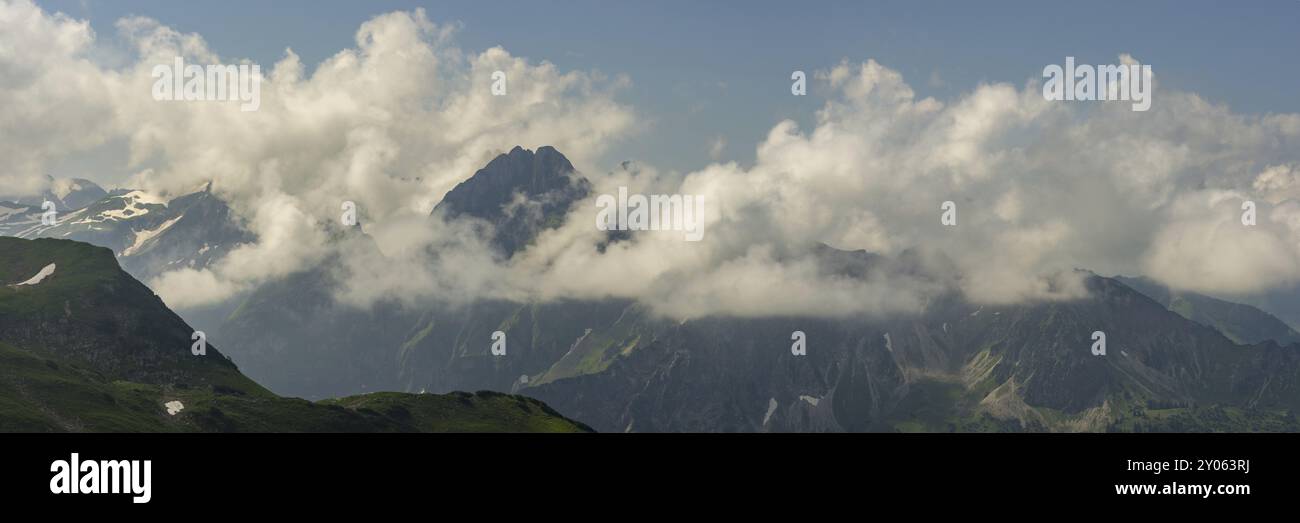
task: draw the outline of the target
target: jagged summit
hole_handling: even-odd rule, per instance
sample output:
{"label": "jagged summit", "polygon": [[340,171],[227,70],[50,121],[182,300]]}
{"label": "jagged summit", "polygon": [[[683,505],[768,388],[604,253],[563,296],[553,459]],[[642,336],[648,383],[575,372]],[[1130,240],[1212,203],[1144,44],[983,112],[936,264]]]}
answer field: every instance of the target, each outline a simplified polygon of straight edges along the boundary
{"label": "jagged summit", "polygon": [[564,154],[549,146],[540,147],[536,152],[517,146],[507,153],[499,155],[472,176],[452,189],[435,208],[453,215],[466,214],[486,219],[499,213],[501,206],[511,202],[513,194],[517,192],[531,198],[552,192],[568,190],[574,183],[570,176],[576,171]]}
{"label": "jagged summit", "polygon": [[568,159],[554,147],[544,146],[533,151],[516,146],[507,153],[499,155],[472,176],[452,189],[434,209],[433,214],[448,219],[473,218],[487,223],[491,228],[483,232],[492,236],[492,243],[503,257],[509,257],[529,244],[542,229],[558,226],[573,204],[587,196],[591,190],[591,184],[578,174]]}

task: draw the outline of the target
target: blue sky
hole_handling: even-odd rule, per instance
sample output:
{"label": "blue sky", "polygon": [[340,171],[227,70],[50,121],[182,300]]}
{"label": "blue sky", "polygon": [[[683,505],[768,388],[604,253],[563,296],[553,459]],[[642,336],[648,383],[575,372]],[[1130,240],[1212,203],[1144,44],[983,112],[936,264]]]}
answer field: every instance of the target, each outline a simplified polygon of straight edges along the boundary
{"label": "blue sky", "polygon": [[358,25],[378,13],[424,7],[434,23],[461,22],[456,44],[473,52],[497,45],[535,62],[547,59],[565,70],[579,69],[629,75],[633,85],[618,98],[654,120],[652,129],[610,149],[607,162],[635,159],[678,170],[693,170],[709,163],[709,143],[719,135],[729,142],[722,158],[752,162],[754,146],[776,122],[789,117],[807,126],[822,102],[814,88],[807,97],[790,96],[790,71],[826,69],[844,59],[856,63],[871,58],[901,72],[919,95],[947,100],[983,82],[1011,82],[1018,86],[1069,54],[1082,63],[1112,63],[1124,51],[1151,66],[1164,87],[1195,92],[1242,113],[1300,112],[1300,68],[1295,67],[1300,49],[1300,1],[1221,2],[1173,1],[1059,3],[1007,1],[980,2],[750,1],[442,1],[438,2],[293,0],[220,2],[41,0],[46,9],[88,19],[101,38],[113,38],[113,21],[129,14],[149,16],[183,32],[198,32],[222,55],[273,64],[289,46],[310,66],[350,45]]}

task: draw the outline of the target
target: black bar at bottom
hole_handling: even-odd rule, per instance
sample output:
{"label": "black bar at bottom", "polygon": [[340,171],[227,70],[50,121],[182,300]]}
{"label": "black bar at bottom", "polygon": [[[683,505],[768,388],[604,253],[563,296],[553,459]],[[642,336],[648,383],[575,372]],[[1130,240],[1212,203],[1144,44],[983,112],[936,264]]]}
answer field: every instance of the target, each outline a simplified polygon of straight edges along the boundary
{"label": "black bar at bottom", "polygon": [[[24,505],[165,514],[172,510],[256,513],[262,507],[291,508],[305,513],[380,507],[393,511],[435,509],[447,517],[462,510],[527,511],[584,512],[610,502],[649,511],[688,506],[740,512],[798,511],[800,506],[875,504],[998,513],[1010,503],[1098,508],[1114,505],[1192,510],[1289,504],[1295,495],[1298,438],[1279,434],[855,434],[430,435],[266,434],[222,435],[107,434],[101,435],[0,435],[0,497],[7,508]],[[148,503],[134,503],[134,493],[53,493],[57,462],[70,463],[75,452],[79,463],[118,460],[150,462]]]}

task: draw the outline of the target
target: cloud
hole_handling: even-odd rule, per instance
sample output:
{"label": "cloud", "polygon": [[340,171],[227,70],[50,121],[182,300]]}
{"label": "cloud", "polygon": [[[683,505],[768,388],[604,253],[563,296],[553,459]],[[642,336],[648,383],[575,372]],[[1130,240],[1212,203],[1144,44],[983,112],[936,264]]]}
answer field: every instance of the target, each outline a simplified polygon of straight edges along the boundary
{"label": "cloud", "polygon": [[727,140],[725,136],[717,136],[709,143],[709,156],[712,160],[716,161],[720,160],[727,146]]}
{"label": "cloud", "polygon": [[[1190,93],[1157,88],[1153,110],[1138,114],[1123,104],[1046,102],[1035,80],[1020,88],[1007,84],[985,84],[948,102],[917,98],[900,74],[873,61],[858,64],[843,62],[816,76],[834,91],[807,132],[789,120],[777,123],[757,148],[757,162],[752,168],[721,162],[679,177],[656,174],[594,176],[599,193],[621,186],[641,187],[648,192],[700,194],[715,204],[707,214],[706,240],[692,245],[666,233],[644,234],[599,254],[591,247],[602,239],[591,230],[589,205],[508,267],[541,299],[609,295],[641,299],[663,313],[683,317],[707,314],[884,314],[916,310],[951,285],[975,303],[1003,303],[1077,298],[1086,294],[1078,268],[1109,274],[1144,273],[1176,288],[1223,294],[1253,292],[1295,283],[1300,276],[1300,216],[1293,165],[1300,153],[1296,115],[1241,116]],[[924,272],[888,267],[863,281],[841,281],[816,270],[806,251],[815,241],[897,257],[914,253]],[[1261,200],[1257,227],[1241,225],[1241,203],[1248,198]],[[941,204],[956,203],[958,225],[947,228],[940,223]]]}
{"label": "cloud", "polygon": [[115,73],[98,68],[87,58],[95,36],[88,24],[62,15],[47,15],[27,1],[9,2],[0,2],[0,112],[0,157],[5,158],[5,165],[0,168],[0,194],[25,196],[39,193],[45,180],[41,169],[50,161],[70,152],[83,151],[98,146],[113,136],[114,124],[113,100],[110,92],[120,79]]}
{"label": "cloud", "polygon": [[1169,208],[1169,218],[1158,230],[1143,260],[1143,269],[1172,287],[1216,294],[1249,294],[1292,285],[1300,281],[1300,201],[1291,200],[1273,208],[1257,209],[1258,217],[1256,226],[1244,226],[1241,222],[1241,203],[1249,199],[1247,195],[1228,191],[1198,191],[1182,197]]}
{"label": "cloud", "polygon": [[[14,159],[0,178],[16,184],[57,158],[121,139],[139,172],[131,184],[163,193],[181,193],[209,180],[259,240],[236,250],[208,270],[170,272],[151,283],[173,306],[219,301],[296,270],[328,265],[339,278],[338,300],[362,307],[379,300],[463,302],[483,298],[522,300],[633,298],[668,316],[893,314],[918,311],[938,294],[954,290],[979,304],[1071,299],[1084,295],[1077,267],[1108,275],[1144,273],[1174,287],[1214,293],[1253,292],[1300,281],[1300,216],[1296,165],[1300,165],[1300,114],[1244,115],[1157,82],[1150,111],[1133,113],[1127,103],[1044,101],[1039,82],[982,84],[949,100],[919,97],[899,72],[874,61],[843,61],[813,75],[827,97],[808,129],[788,120],[773,123],[749,168],[725,160],[726,141],[709,143],[714,162],[690,173],[660,172],[646,163],[608,172],[594,159],[639,130],[640,115],[614,98],[630,80],[530,61],[497,47],[473,54],[455,47],[455,26],[433,23],[422,10],[384,14],[361,24],[354,43],[309,70],[291,49],[265,72],[259,111],[240,112],[237,103],[156,102],[150,97],[151,67],[184,54],[188,63],[239,63],[216,55],[199,35],[180,33],[145,17],[120,20],[115,28],[132,46],[130,60],[111,68],[90,60],[99,44],[87,23],[42,12],[27,1],[0,1],[0,153]],[[596,194],[614,194],[620,186],[645,194],[691,194],[705,197],[704,240],[684,243],[680,231],[646,232],[598,251],[606,235],[595,227],[594,195],[514,259],[499,260],[469,226],[426,219],[445,191],[515,144],[531,149],[554,144],[592,181]],[[817,243],[882,254],[884,260],[865,278],[851,280],[826,272],[812,252]],[[355,201],[365,230],[375,241],[340,240],[333,227],[343,201]],[[1259,203],[1257,226],[1240,225],[1241,200]],[[508,95],[492,96],[492,72],[506,72]],[[941,205],[956,204],[957,226],[940,224]]]}
{"label": "cloud", "polygon": [[165,273],[148,283],[169,306],[181,309],[219,303],[232,297],[242,289],[231,283],[221,279],[211,270],[185,268]]}
{"label": "cloud", "polygon": [[[205,295],[220,297],[318,262],[326,245],[320,226],[338,219],[341,202],[353,201],[368,224],[378,228],[414,214],[428,214],[443,194],[494,156],[518,144],[534,148],[549,144],[563,149],[577,165],[588,165],[608,146],[634,131],[635,113],[613,99],[628,79],[593,72],[563,71],[548,62],[533,62],[498,47],[474,54],[454,47],[455,25],[433,24],[422,10],[382,14],[362,24],[356,33],[355,46],[340,50],[310,71],[291,49],[274,65],[263,64],[259,111],[240,112],[238,102],[155,101],[152,96],[152,68],[183,56],[187,64],[240,64],[247,60],[219,56],[200,35],[183,33],[145,17],[119,19],[115,28],[130,47],[127,59],[111,68],[87,58],[103,47],[87,23],[44,11],[27,0],[0,2],[0,153],[10,161],[0,176],[8,194],[37,192],[42,172],[52,160],[116,141],[126,144],[129,163],[139,170],[127,185],[165,194],[183,194],[210,180],[213,188],[260,240],[239,248],[205,274],[166,275],[155,282],[169,303],[181,303],[183,286],[201,277]],[[505,96],[492,96],[491,75],[498,70],[507,74],[509,91]]]}
{"label": "cloud", "polygon": [[1253,192],[1269,202],[1276,204],[1288,200],[1300,200],[1300,163],[1290,165],[1273,165],[1266,168],[1256,177],[1252,185]]}

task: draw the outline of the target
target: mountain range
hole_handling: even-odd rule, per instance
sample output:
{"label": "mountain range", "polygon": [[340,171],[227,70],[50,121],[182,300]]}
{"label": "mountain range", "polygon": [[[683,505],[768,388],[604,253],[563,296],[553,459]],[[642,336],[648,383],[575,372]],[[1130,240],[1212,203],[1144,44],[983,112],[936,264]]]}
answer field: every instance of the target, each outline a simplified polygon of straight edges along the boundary
{"label": "mountain range", "polygon": [[[330,271],[313,269],[256,290],[220,329],[238,361],[258,361],[258,377],[272,387],[313,398],[360,390],[443,391],[484,388],[534,396],[600,431],[719,431],[1294,430],[1300,350],[1289,327],[1260,310],[1184,294],[1176,301],[1153,299],[1156,288],[1088,274],[1089,299],[997,307],[967,303],[954,293],[915,317],[822,319],[709,317],[679,321],[661,318],[633,299],[520,303],[485,300],[466,306],[381,307],[363,312],[332,304]],[[434,219],[475,219],[504,258],[527,247],[539,231],[553,225],[590,192],[589,185],[550,147],[533,152],[517,148],[497,158],[446,195]],[[826,272],[861,278],[874,263],[911,263],[861,251],[843,251],[822,245],[815,252]],[[1091,332],[1105,329],[1113,350],[1103,358],[1090,354]],[[491,356],[487,340],[499,329],[511,340],[509,357]],[[808,356],[791,355],[791,332],[807,333]],[[1198,303],[1193,315],[1183,303]]]}
{"label": "mountain range", "polygon": [[69,211],[83,208],[107,196],[108,192],[97,184],[89,180],[78,178],[56,178],[46,175],[43,184],[46,188],[38,195],[24,196],[0,195],[0,205],[5,208],[40,207],[47,201],[54,203],[57,211]]}
{"label": "mountain range", "polygon": [[[607,299],[518,303],[492,300],[456,305],[432,301],[415,305],[383,302],[366,310],[340,304],[333,299],[340,272],[332,260],[266,284],[241,297],[210,333],[248,376],[277,393],[317,400],[380,391],[450,394],[460,390],[491,390],[536,398],[598,431],[1300,431],[1293,412],[1300,404],[1300,336],[1290,325],[1259,308],[1166,288],[1152,280],[1080,273],[1088,290],[1087,298],[994,306],[968,302],[954,291],[938,298],[922,314],[833,318],[709,316],[682,321],[662,317],[634,299]],[[210,191],[205,190],[165,203],[130,192],[108,196],[68,215],[63,228],[25,228],[17,217],[6,233],[27,237],[63,236],[111,248],[125,269],[143,281],[175,266],[207,266],[237,244],[253,240]],[[445,195],[428,219],[469,222],[505,260],[526,249],[543,230],[555,227],[592,192],[592,186],[559,151],[546,146],[533,151],[517,147],[497,157]],[[918,267],[907,252],[892,257],[819,245],[812,252],[824,274],[863,279],[875,265]],[[379,252],[373,241],[357,228],[335,236],[338,246]],[[511,340],[507,357],[492,356],[488,339],[499,329]],[[1104,331],[1109,349],[1103,357],[1090,352],[1093,331]],[[795,330],[806,334],[807,355],[792,355],[790,338]],[[29,221],[31,213],[10,214]]]}
{"label": "mountain range", "polygon": [[[23,201],[7,204],[0,203],[0,235],[24,238],[58,238],[80,241],[111,249],[128,272],[142,281],[149,281],[166,271],[182,268],[201,269],[222,258],[232,249],[243,243],[250,242],[255,238],[240,226],[225,203],[210,192],[210,184],[194,192],[169,200],[140,190],[121,190],[107,192],[87,180],[75,180],[81,191],[60,202],[90,202],[78,207],[66,208],[59,202],[55,225],[43,225],[41,202]],[[94,195],[103,195],[94,199],[88,199]]]}

